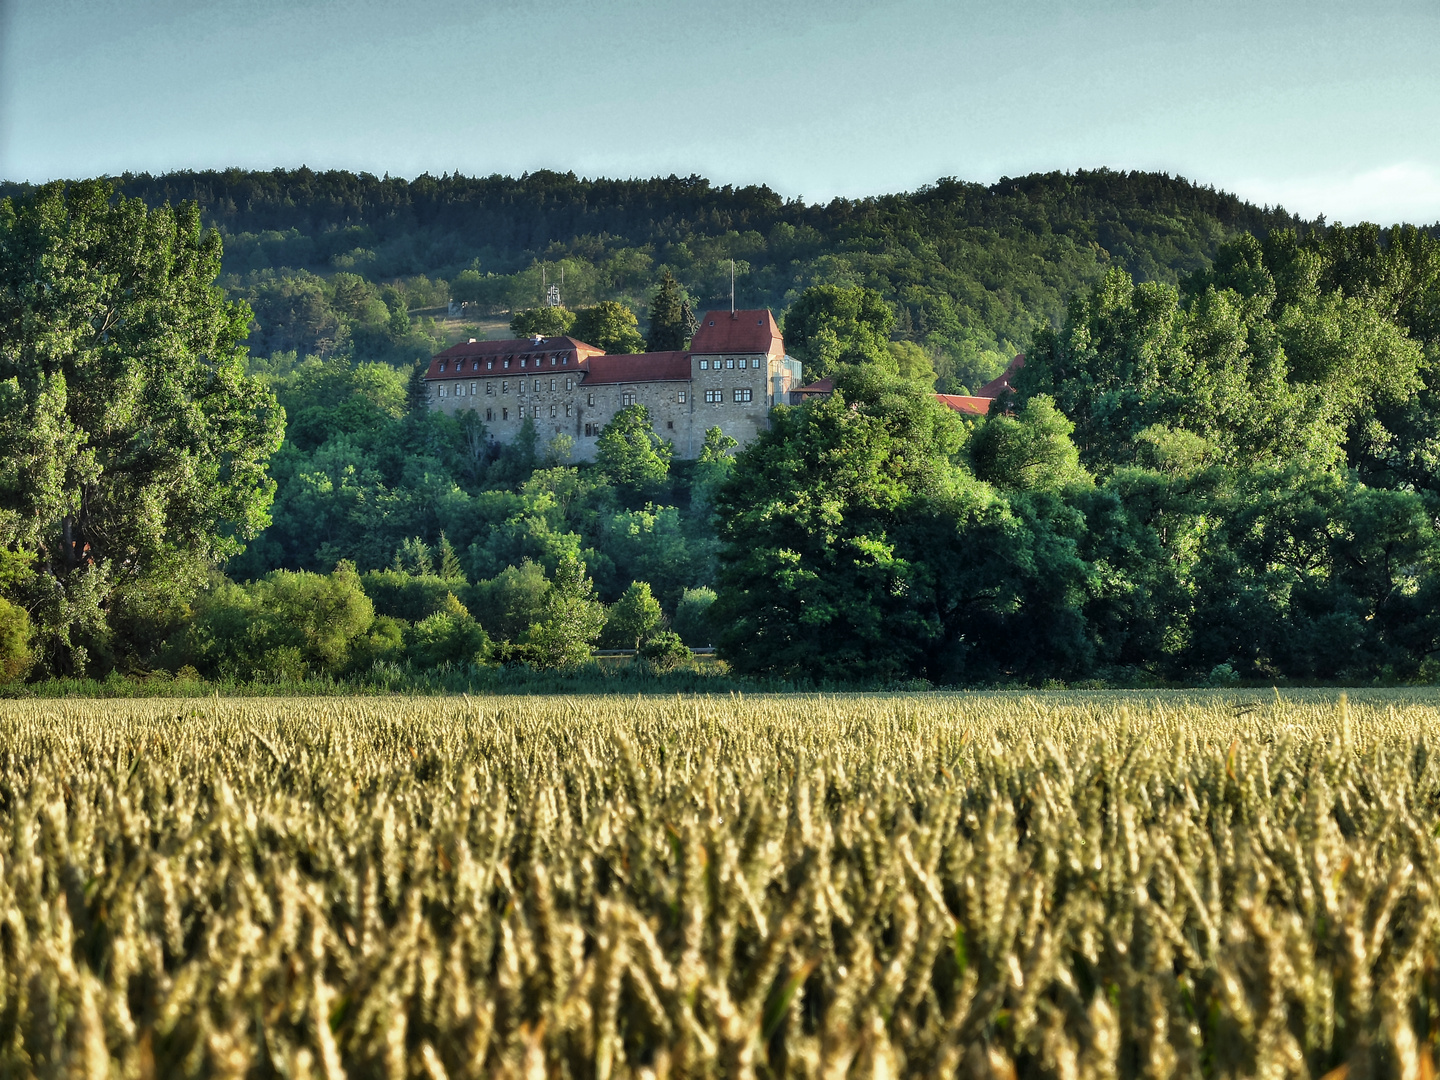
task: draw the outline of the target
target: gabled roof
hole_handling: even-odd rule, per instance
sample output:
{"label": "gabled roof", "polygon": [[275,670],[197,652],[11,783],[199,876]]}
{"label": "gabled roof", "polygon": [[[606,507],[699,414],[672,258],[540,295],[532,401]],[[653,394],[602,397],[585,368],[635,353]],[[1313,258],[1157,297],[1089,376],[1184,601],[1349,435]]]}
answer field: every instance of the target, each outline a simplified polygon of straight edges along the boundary
{"label": "gabled roof", "polygon": [[[571,367],[589,356],[602,354],[603,350],[568,336],[538,339],[511,339],[462,342],[444,350],[433,357],[425,378],[430,379],[473,376],[476,372],[467,365],[463,368],[456,368],[455,361],[504,359],[513,358],[517,365],[520,358],[546,358],[545,367],[549,367],[548,358],[555,354],[568,355]],[[438,368],[443,361],[448,369],[442,373]],[[512,365],[511,373],[518,373],[516,366]]]}
{"label": "gabled roof", "polygon": [[771,312],[766,309],[731,311],[713,311],[705,313],[691,341],[690,352],[694,354],[764,354],[778,359],[784,356],[783,338]]}
{"label": "gabled roof", "polygon": [[975,393],[974,397],[987,398],[996,398],[1003,392],[1013,389],[1011,379],[1025,364],[1024,354],[1017,354],[1001,375],[982,386]]}
{"label": "gabled roof", "polygon": [[656,381],[689,381],[691,377],[690,353],[683,351],[666,351],[641,354],[606,354],[590,356],[580,363],[580,371],[584,373],[583,385],[611,384]]}
{"label": "gabled roof", "polygon": [[990,397],[940,394],[934,394],[936,400],[955,411],[966,415],[981,416],[987,416],[994,399]]}

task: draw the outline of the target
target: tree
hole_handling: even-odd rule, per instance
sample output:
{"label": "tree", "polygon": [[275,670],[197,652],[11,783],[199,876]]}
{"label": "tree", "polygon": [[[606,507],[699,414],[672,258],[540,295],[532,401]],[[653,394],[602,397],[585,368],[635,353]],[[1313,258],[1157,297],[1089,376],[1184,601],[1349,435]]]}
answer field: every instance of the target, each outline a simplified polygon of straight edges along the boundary
{"label": "tree", "polygon": [[1075,426],[1056,409],[1053,401],[1047,395],[1037,395],[1029,399],[1016,417],[1004,415],[991,416],[981,423],[969,442],[968,449],[973,471],[978,478],[1008,489],[1060,491],[1071,485],[1091,483],[1090,477],[1080,465],[1077,451],[1070,438]]}
{"label": "tree", "polygon": [[308,675],[340,675],[350,664],[352,653],[375,621],[374,609],[352,564],[341,563],[330,576],[307,572],[275,571],[261,580],[242,586],[220,580],[195,599],[193,619],[167,645],[167,662],[173,669],[187,663],[208,674],[245,679],[266,678],[300,679]]}
{"label": "tree", "polygon": [[635,403],[620,410],[602,430],[597,440],[597,460],[602,471],[616,483],[633,488],[644,488],[662,483],[667,478],[674,445],[662,439],[654,432],[647,406]]}
{"label": "tree", "polygon": [[708,645],[713,635],[707,616],[709,609],[717,597],[714,589],[703,587],[686,589],[676,607],[672,624],[673,628],[688,646],[697,647]]}
{"label": "tree", "polygon": [[511,332],[518,338],[565,336],[570,333],[576,318],[574,314],[562,307],[545,306],[516,312],[511,319],[510,326]]}
{"label": "tree", "polygon": [[609,354],[627,354],[644,352],[645,342],[638,329],[638,321],[633,311],[623,304],[612,301],[603,301],[593,306],[582,309],[577,315],[570,331],[572,337],[603,349]]}
{"label": "tree", "polygon": [[23,601],[35,616],[41,666],[51,672],[82,672],[92,654],[118,648],[117,662],[138,662],[155,649],[212,568],[237,553],[266,526],[274,487],[265,466],[282,441],[284,417],[271,393],[245,373],[243,346],[251,315],[243,303],[228,303],[214,283],[220,268],[220,237],[204,230],[194,204],[148,210],[139,199],[115,198],[107,183],[48,184],[26,198],[0,200],[0,544],[32,554],[37,572]]}
{"label": "tree", "polygon": [[923,383],[926,387],[934,387],[938,378],[932,353],[913,341],[889,341],[888,346],[895,360],[898,372],[901,377]]}
{"label": "tree", "polygon": [[27,612],[17,605],[0,598],[0,686],[22,677],[30,668],[32,657],[29,646],[30,622]]}
{"label": "tree", "polygon": [[412,662],[421,669],[435,669],[447,664],[460,667],[484,663],[489,654],[490,638],[459,601],[450,593],[444,610],[431,614],[408,629],[404,634],[406,651]]}
{"label": "tree", "polygon": [[604,631],[604,638],[616,647],[636,649],[662,627],[664,618],[659,602],[654,598],[649,582],[634,581],[608,611]]}
{"label": "tree", "polygon": [[530,646],[539,665],[546,668],[573,667],[589,659],[592,645],[598,639],[605,623],[604,605],[596,597],[593,583],[586,575],[585,562],[568,555],[559,564],[543,607],[540,622],[531,626],[523,641]]}
{"label": "tree", "polygon": [[700,463],[711,464],[729,460],[739,441],[724,433],[720,426],[714,426],[706,430],[705,437],[698,459]]}
{"label": "tree", "polygon": [[787,351],[804,364],[807,378],[818,379],[831,376],[841,364],[872,364],[890,372],[898,372],[898,363],[890,348],[889,336],[895,325],[895,315],[889,304],[873,288],[818,285],[805,290],[785,315],[784,332]]}
{"label": "tree", "polygon": [[447,581],[459,581],[463,583],[465,578],[458,556],[454,548],[442,530],[439,537],[438,549],[439,561],[438,573],[441,578]]}
{"label": "tree", "polygon": [[650,331],[646,347],[649,352],[683,350],[694,332],[694,318],[685,302],[681,288],[667,267],[663,271],[660,283],[649,307]]}
{"label": "tree", "polygon": [[690,660],[693,654],[677,633],[671,630],[660,630],[643,641],[637,651],[640,658],[648,663],[654,669],[662,672],[672,670],[677,666]]}

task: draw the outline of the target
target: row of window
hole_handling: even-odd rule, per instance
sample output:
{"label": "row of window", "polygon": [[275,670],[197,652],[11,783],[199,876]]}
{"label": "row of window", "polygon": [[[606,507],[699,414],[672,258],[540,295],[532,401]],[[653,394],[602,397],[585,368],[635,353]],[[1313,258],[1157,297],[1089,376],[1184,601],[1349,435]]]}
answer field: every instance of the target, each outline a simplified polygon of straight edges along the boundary
{"label": "row of window", "polygon": [[[541,419],[543,406],[530,406],[529,416],[534,419]],[[558,406],[553,404],[548,407],[550,418],[554,419],[559,417]],[[522,405],[516,409],[518,419],[525,419],[527,406]],[[495,408],[487,408],[485,415],[486,421],[493,421],[495,417]],[[509,420],[509,408],[500,408],[501,420]],[[564,407],[563,416],[568,417],[572,416],[572,405],[568,403]]]}
{"label": "row of window", "polygon": [[[457,359],[453,361],[439,361],[439,372],[447,371],[447,364],[451,365],[450,370],[463,373],[467,362],[471,364],[470,370],[477,372],[481,370],[482,361],[478,359],[472,360]],[[537,368],[541,367],[545,360],[544,356],[527,356],[519,357],[519,367],[525,369],[528,363]],[[550,366],[568,366],[569,354],[555,353],[549,357]],[[502,371],[510,369],[514,355],[503,358],[500,362]],[[492,358],[484,361],[484,370],[495,370],[496,359]]]}
{"label": "row of window", "polygon": [[[733,388],[733,403],[750,403],[753,399],[752,388]],[[718,404],[724,403],[724,389],[707,389],[705,393],[705,403]],[[637,403],[636,391],[626,390],[621,393],[621,406],[627,407]],[[437,386],[437,396],[441,398],[449,396],[452,388],[444,383]],[[453,384],[453,395],[457,397],[467,396],[465,384]],[[676,391],[676,403],[683,404],[687,403],[687,391]],[[485,385],[485,394],[494,395],[494,383],[487,381]],[[595,407],[595,394],[590,392],[587,396],[587,407]],[[473,396],[478,394],[477,383],[471,382],[468,393]],[[500,393],[506,394],[510,393],[508,381],[502,381]],[[534,380],[534,392],[541,392],[541,379]],[[526,390],[526,383],[522,380],[518,385],[519,392],[523,394]],[[566,391],[573,390],[572,380],[566,379]],[[552,379],[549,386],[552,391],[556,390],[556,380]],[[566,404],[566,415],[569,415],[570,405]],[[555,406],[551,406],[553,415]]]}
{"label": "row of window", "polygon": [[[737,360],[732,358],[723,360],[725,369],[743,368],[747,367],[746,358],[741,357]],[[756,369],[761,368],[761,357],[752,357],[749,362],[749,366]],[[712,362],[702,358],[699,362],[699,370],[708,370]],[[716,359],[713,364],[715,370],[721,370],[722,360]]]}
{"label": "row of window", "polygon": [[[453,388],[453,394],[457,397],[467,396],[464,383],[456,383]],[[493,381],[485,381],[485,393],[492,396],[495,392],[495,385]],[[438,396],[443,397],[448,396],[449,387],[445,384],[439,384]],[[537,393],[542,392],[542,379],[534,379],[533,390]],[[574,380],[566,378],[564,382],[564,389],[571,392],[574,388]],[[502,395],[510,392],[508,380],[502,380],[500,384]],[[469,385],[469,395],[478,395],[478,384],[472,381]],[[527,382],[522,380],[517,383],[518,392],[522,394],[526,392]],[[558,380],[551,378],[549,382],[549,391],[556,391]]]}
{"label": "row of window", "polygon": [[[733,393],[733,403],[747,403],[752,401],[752,390],[748,388],[734,388]],[[724,402],[724,391],[719,389],[705,391],[705,403],[720,404]]]}

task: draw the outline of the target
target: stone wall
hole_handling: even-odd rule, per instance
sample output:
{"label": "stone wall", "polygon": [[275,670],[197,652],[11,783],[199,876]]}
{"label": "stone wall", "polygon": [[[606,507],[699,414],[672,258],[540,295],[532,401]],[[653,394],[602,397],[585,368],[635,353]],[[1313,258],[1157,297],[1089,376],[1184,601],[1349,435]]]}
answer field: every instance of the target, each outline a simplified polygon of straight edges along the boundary
{"label": "stone wall", "polygon": [[574,439],[573,457],[577,460],[595,460],[598,433],[622,409],[633,402],[647,406],[657,435],[673,442],[677,458],[698,457],[707,430],[715,426],[744,446],[767,428],[770,407],[787,402],[790,390],[799,385],[799,364],[762,355],[691,355],[691,379],[679,380],[592,383],[586,380],[583,371],[497,374],[487,372],[470,377],[430,380],[428,390],[430,407],[452,415],[473,409],[496,441],[507,444],[518,434],[525,418],[533,419],[540,449],[562,431]]}

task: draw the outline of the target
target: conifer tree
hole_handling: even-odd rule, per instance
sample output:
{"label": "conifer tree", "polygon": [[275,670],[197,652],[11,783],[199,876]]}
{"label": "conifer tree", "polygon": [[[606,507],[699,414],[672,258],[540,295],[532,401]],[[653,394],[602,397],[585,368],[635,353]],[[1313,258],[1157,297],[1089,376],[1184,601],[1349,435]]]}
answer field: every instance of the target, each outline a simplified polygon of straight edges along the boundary
{"label": "conifer tree", "polygon": [[693,319],[685,302],[679,285],[666,267],[663,273],[659,286],[650,305],[650,332],[646,348],[651,352],[679,350],[684,349],[693,331]]}
{"label": "conifer tree", "polygon": [[439,535],[438,547],[439,561],[439,576],[443,579],[449,581],[463,580],[465,576],[457,554],[454,548],[443,531]]}

